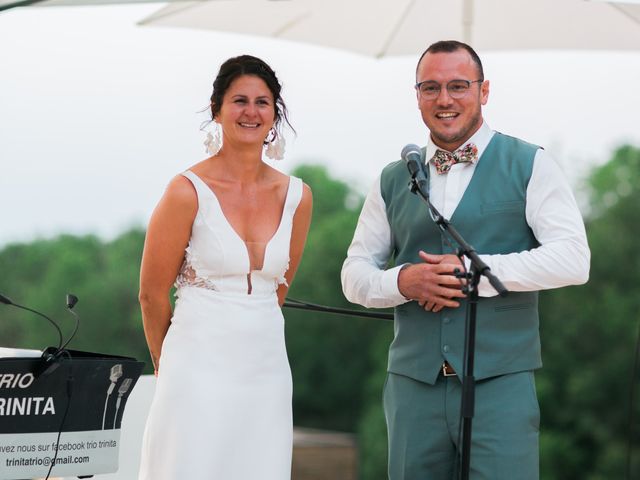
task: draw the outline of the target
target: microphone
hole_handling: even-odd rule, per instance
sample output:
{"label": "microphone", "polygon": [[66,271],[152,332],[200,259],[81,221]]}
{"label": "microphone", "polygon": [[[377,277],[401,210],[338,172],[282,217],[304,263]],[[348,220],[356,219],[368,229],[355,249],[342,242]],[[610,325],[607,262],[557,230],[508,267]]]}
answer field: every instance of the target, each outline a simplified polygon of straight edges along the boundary
{"label": "microphone", "polygon": [[50,318],[44,314],[31,308],[20,305],[15,303],[7,297],[1,294],[0,295],[0,303],[13,306],[36,314],[44,318],[52,324],[57,331],[59,339],[57,351],[61,349],[62,343],[62,333],[59,327],[56,322],[55,322]]}
{"label": "microphone", "polygon": [[119,378],[123,375],[122,364],[116,364],[111,367],[109,379],[111,383],[108,388],[103,411],[102,430],[105,430],[105,425],[108,403],[110,396],[114,391]]}
{"label": "microphone", "polygon": [[[422,154],[420,148],[414,144],[408,144],[401,150],[401,157],[406,163],[410,174],[418,189],[426,196],[428,196],[428,180],[425,174],[422,161]],[[411,190],[415,193],[415,189]]]}
{"label": "microphone", "polygon": [[116,427],[116,423],[121,402],[122,397],[127,393],[130,388],[132,382],[132,378],[125,378],[122,383],[118,389],[118,396],[116,402],[116,408],[113,420],[113,429],[117,428]]}
{"label": "microphone", "polygon": [[66,295],[66,305],[68,309],[72,310],[79,300],[77,296],[74,295],[70,293]]}
{"label": "microphone", "polygon": [[77,333],[79,326],[80,321],[79,317],[73,310],[74,306],[78,303],[78,297],[70,293],[66,295],[66,307],[70,314],[74,316],[75,322],[75,326],[73,331],[67,340],[62,346],[61,349],[65,349]]}

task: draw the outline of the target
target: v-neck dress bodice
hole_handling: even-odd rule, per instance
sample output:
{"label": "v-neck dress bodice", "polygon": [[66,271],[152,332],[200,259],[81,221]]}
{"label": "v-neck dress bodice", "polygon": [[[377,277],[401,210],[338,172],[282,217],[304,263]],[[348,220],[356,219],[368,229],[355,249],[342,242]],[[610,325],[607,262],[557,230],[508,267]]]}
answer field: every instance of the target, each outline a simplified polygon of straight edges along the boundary
{"label": "v-neck dress bodice", "polygon": [[191,171],[187,171],[182,174],[191,181],[197,193],[198,209],[192,228],[191,238],[185,253],[185,261],[176,281],[177,288],[188,286],[197,286],[223,292],[256,295],[274,293],[280,283],[285,283],[284,274],[289,266],[289,247],[293,218],[302,195],[302,183],[299,178],[291,177],[289,183],[281,218],[278,228],[266,245],[262,269],[250,271],[250,261],[246,244],[235,231],[225,216],[220,203],[214,192],[201,178]]}
{"label": "v-neck dress bodice", "polygon": [[213,190],[192,171],[182,173],[192,182],[197,193],[198,207],[184,261],[176,280],[177,298],[170,326],[163,342],[154,397],[147,421],[138,480],[210,479],[221,480],[290,480],[292,448],[292,379],[285,346],[284,321],[276,293],[279,284],[284,283],[289,261],[289,249],[294,215],[302,195],[302,181],[291,176],[279,226],[266,246],[262,268],[251,272],[248,248],[228,221]]}

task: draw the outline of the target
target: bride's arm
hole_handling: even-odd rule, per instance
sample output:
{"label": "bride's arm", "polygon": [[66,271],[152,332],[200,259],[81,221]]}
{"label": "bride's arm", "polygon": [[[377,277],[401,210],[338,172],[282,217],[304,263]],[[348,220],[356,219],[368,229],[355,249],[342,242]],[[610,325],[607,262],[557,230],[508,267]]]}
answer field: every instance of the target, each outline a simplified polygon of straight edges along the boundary
{"label": "bride's arm", "polygon": [[278,300],[281,307],[284,303],[288,290],[292,283],[305,247],[306,240],[311,220],[312,210],[312,194],[310,188],[304,183],[302,197],[294,215],[290,245],[289,262],[289,267],[285,275],[287,285],[281,284],[277,290]]}
{"label": "bride's arm", "polygon": [[178,175],[170,183],[151,216],[146,235],[141,267],[139,299],[141,307],[145,335],[155,372],[158,371],[163,340],[169,327],[172,313],[169,294],[184,259],[184,253],[189,241],[193,221],[197,212],[197,195],[190,181],[184,177]]}

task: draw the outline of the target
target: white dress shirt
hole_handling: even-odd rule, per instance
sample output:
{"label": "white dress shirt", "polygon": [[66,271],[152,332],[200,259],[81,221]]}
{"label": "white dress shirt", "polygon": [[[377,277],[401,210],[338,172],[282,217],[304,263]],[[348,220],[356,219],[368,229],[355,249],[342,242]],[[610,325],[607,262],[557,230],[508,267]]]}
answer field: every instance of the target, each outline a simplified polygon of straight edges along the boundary
{"label": "white dress shirt", "polygon": [[[560,168],[545,150],[538,149],[534,159],[533,170],[526,194],[526,220],[540,246],[524,252],[493,255],[478,254],[509,291],[534,291],[585,283],[589,275],[590,254],[583,221],[570,188]],[[409,301],[398,291],[398,274],[401,266],[385,269],[391,253],[391,232],[378,178],[367,195],[341,274],[344,294],[349,301],[374,308],[392,307]],[[447,174],[438,175],[430,162],[430,201],[445,218],[451,218],[461,199],[474,173],[477,162],[454,164]],[[479,159],[495,133],[485,122],[469,140],[477,146]],[[483,276],[478,291],[480,296],[489,297],[498,294]],[[425,158],[430,159],[438,148],[430,138],[427,145]],[[425,204],[424,221],[430,221]],[[473,246],[473,238],[466,240]]]}

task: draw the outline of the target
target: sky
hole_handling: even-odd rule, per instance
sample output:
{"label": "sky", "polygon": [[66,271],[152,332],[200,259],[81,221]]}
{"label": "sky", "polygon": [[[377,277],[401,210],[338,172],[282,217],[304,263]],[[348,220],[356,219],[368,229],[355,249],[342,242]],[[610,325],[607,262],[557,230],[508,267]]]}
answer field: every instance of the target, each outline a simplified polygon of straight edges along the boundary
{"label": "sky", "polygon": [[[159,8],[160,4],[120,6],[19,8],[0,13],[0,203],[4,215],[0,227],[0,246],[68,233],[77,234],[95,233],[108,240],[132,226],[144,226],[170,178],[205,158],[201,128],[216,71],[226,58],[247,52],[265,59],[277,72],[297,136],[288,131],[286,159],[272,164],[286,173],[301,163],[324,164],[332,175],[364,194],[385,164],[398,159],[402,147],[409,143],[426,144],[428,133],[420,118],[413,87],[417,54],[378,60],[333,49],[226,33],[135,25],[142,19]],[[492,128],[543,146],[555,157],[579,195],[582,181],[590,169],[607,161],[617,146],[627,142],[639,146],[640,53],[543,51],[511,52],[481,52],[486,77],[491,83],[491,94],[483,115]]]}

